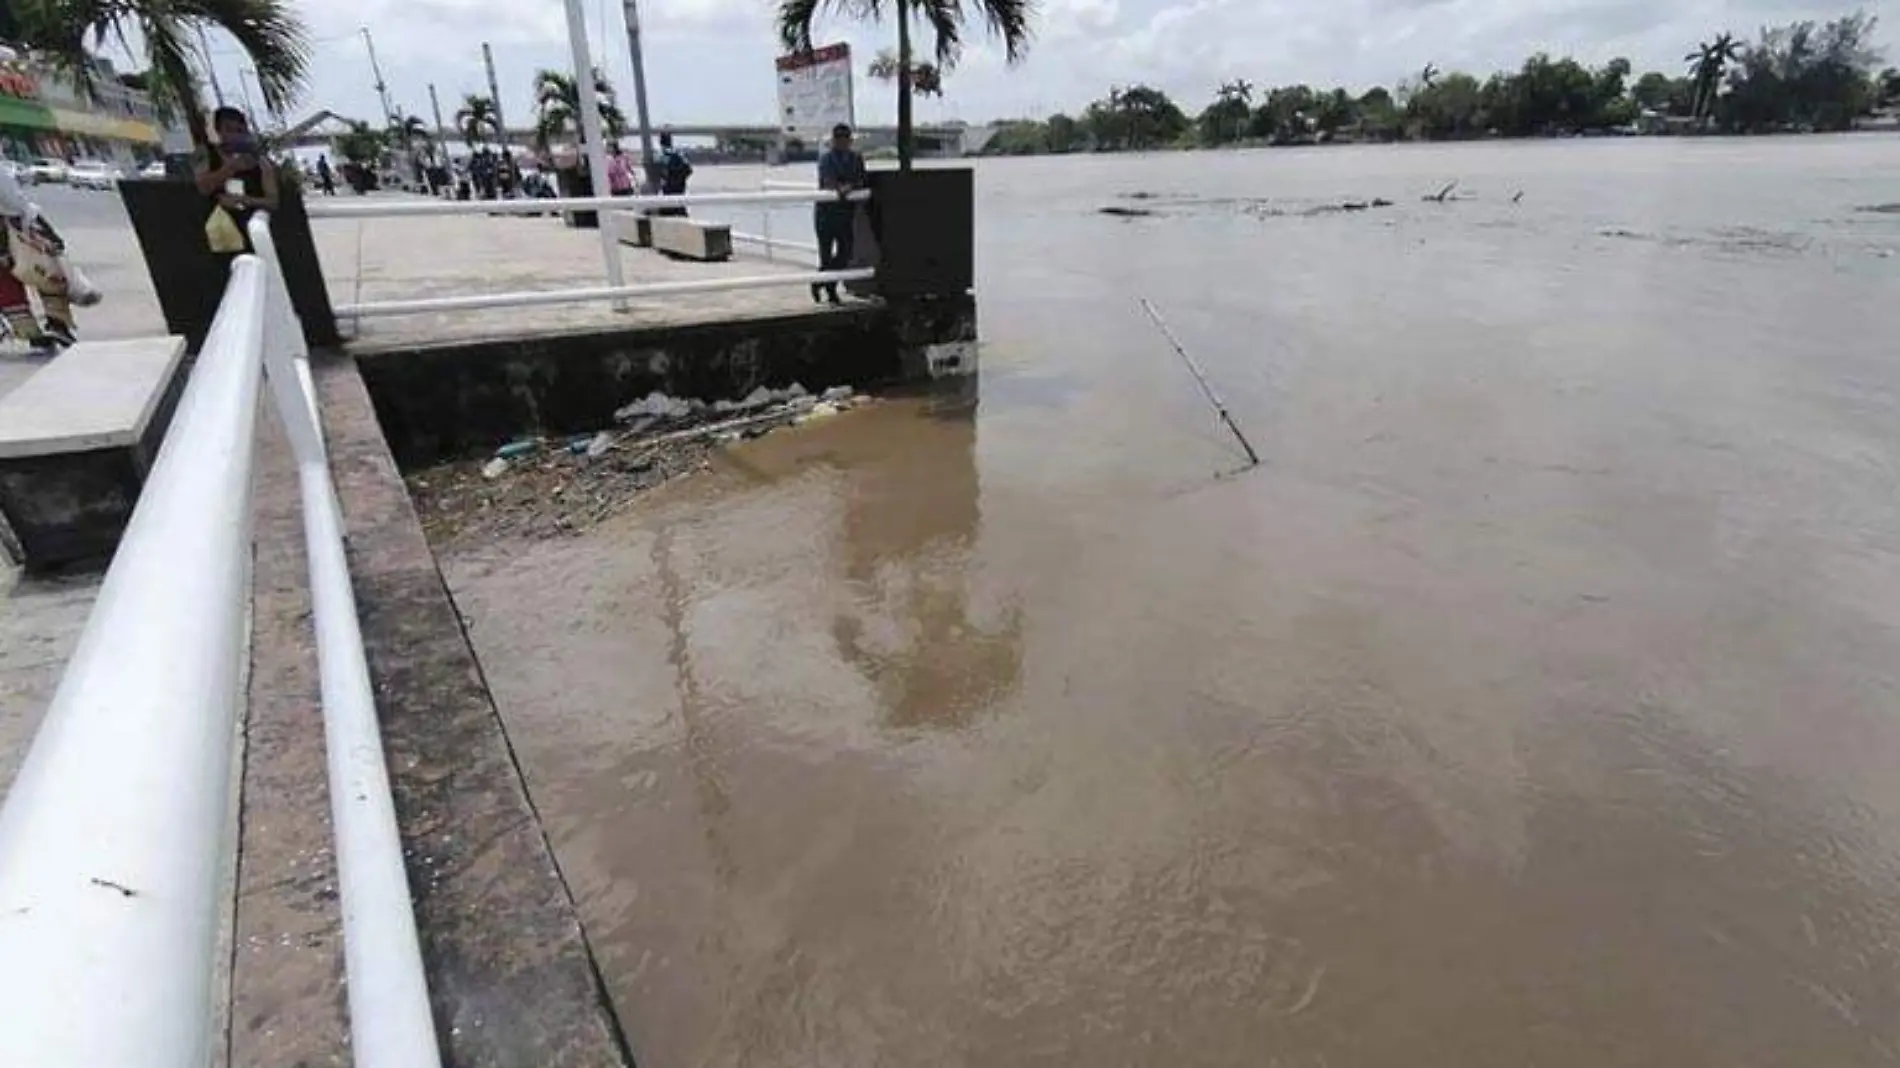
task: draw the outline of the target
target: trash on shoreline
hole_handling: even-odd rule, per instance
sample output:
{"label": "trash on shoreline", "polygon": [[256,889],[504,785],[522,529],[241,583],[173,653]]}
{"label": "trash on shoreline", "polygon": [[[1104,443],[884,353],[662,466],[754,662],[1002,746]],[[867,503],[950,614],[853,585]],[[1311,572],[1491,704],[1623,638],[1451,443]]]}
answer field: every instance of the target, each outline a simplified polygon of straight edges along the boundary
{"label": "trash on shoreline", "polygon": [[468,538],[487,541],[512,537],[542,537],[579,532],[608,517],[648,488],[707,467],[713,450],[816,419],[828,418],[873,400],[847,386],[833,386],[816,397],[799,383],[784,389],[759,388],[740,401],[703,402],[654,392],[616,411],[617,426],[586,435],[510,440],[485,459],[450,463],[410,475],[407,480],[430,542],[444,545]]}

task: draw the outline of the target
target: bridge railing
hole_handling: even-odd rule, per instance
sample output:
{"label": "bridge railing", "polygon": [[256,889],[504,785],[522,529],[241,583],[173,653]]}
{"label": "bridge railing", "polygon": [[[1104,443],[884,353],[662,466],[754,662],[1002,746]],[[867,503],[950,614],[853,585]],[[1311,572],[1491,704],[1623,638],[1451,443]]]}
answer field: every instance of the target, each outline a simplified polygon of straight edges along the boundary
{"label": "bridge railing", "polygon": [[353,1062],[361,1068],[430,1068],[440,1062],[334,493],[301,337],[264,216],[249,226],[256,254],[237,257],[216,316],[84,627],[0,815],[0,1064],[100,1068],[204,1068],[222,1041],[212,1024],[223,1016],[218,950],[238,829],[233,790],[249,641],[252,485],[260,387],[267,381],[298,466],[318,656],[342,912]]}
{"label": "bridge railing", "polygon": [[[597,287],[467,294],[336,305],[335,314],[342,319],[507,307],[607,301],[621,302],[631,298],[861,281],[875,277],[874,269],[790,272],[627,285],[620,282],[620,249],[604,218],[601,225],[606,285]],[[838,194],[812,188],[658,195],[452,201],[432,199],[367,199],[341,203],[317,202],[306,205],[311,218],[377,218],[432,216],[530,215],[574,211],[648,211],[668,207],[790,206],[836,200]],[[848,196],[851,201],[869,200],[869,190],[856,190]]]}

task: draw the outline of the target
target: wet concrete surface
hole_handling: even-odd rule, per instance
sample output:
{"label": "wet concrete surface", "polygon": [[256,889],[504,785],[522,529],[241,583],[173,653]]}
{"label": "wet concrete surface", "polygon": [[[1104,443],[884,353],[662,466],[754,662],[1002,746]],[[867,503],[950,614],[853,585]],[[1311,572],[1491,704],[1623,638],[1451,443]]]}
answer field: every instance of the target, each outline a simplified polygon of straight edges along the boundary
{"label": "wet concrete surface", "polygon": [[[1893,716],[1900,649],[1900,520],[1892,262],[1866,253],[1900,232],[1814,220],[1879,198],[1852,178],[1893,151],[1820,141],[1792,156],[1779,145],[1713,149],[1628,147],[1304,154],[1183,162],[1039,163],[989,172],[986,219],[1064,204],[1031,229],[986,228],[983,375],[977,407],[892,402],[742,445],[581,537],[459,549],[442,563],[636,1056],[652,1065],[1859,1066],[1900,1060],[1900,723]],[[1486,201],[1351,216],[1123,221],[1094,215],[1105,188],[1308,183],[1335,196],[1435,189],[1461,173]],[[1246,474],[1176,360],[1145,327],[1134,296],[1154,297],[1269,460]],[[1658,226],[1625,170],[1683,209]],[[1610,227],[1703,236],[1688,244],[1603,238]],[[1722,229],[1805,231],[1807,242],[1729,241]],[[1388,170],[1341,191],[1337,175],[1371,158]],[[1516,187],[1539,214],[1505,213]]]}

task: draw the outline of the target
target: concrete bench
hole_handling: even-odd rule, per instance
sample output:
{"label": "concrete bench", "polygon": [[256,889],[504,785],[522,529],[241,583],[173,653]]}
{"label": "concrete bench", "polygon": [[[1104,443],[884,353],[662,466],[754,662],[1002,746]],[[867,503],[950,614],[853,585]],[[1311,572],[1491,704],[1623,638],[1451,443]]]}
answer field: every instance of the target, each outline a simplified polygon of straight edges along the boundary
{"label": "concrete bench", "polygon": [[108,559],[121,537],[183,387],[184,338],[173,336],[102,342],[81,342],[54,359],[0,401],[0,518],[10,534],[4,547],[14,562],[36,571]]}
{"label": "concrete bench", "polygon": [[650,217],[644,212],[622,210],[609,213],[609,225],[618,244],[634,247],[650,247],[652,243]]}
{"label": "concrete bench", "polygon": [[651,216],[650,221],[652,244],[656,250],[673,257],[710,262],[731,259],[732,245],[730,225],[723,223],[706,222],[683,216]]}

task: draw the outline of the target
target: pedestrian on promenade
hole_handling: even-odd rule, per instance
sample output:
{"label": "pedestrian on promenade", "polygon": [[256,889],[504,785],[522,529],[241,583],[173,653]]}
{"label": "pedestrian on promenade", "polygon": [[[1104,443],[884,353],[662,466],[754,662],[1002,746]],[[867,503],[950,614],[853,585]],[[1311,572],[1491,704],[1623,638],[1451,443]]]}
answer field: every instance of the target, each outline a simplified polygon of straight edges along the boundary
{"label": "pedestrian on promenade", "polygon": [[[35,204],[28,200],[9,167],[0,169],[0,313],[8,330],[39,353],[48,354],[75,343],[75,320],[71,305],[97,303],[98,292],[66,263],[64,243]],[[46,320],[43,325],[33,312],[29,288],[39,294]]]}
{"label": "pedestrian on promenade", "polygon": [[205,147],[200,154],[195,172],[198,191],[210,201],[210,211],[222,210],[228,214],[242,236],[242,249],[216,251],[233,256],[251,250],[246,225],[256,210],[275,211],[278,206],[278,175],[275,165],[262,153],[243,112],[233,107],[218,107],[213,114],[213,131],[216,143]]}
{"label": "pedestrian on promenade", "polygon": [[607,171],[610,196],[634,196],[635,186],[632,166],[622,147],[617,142],[610,146],[610,152],[607,162]]}
{"label": "pedestrian on promenade", "polygon": [[335,180],[334,173],[327,158],[327,154],[320,154],[317,164],[317,174],[322,191],[325,196],[335,196]]}
{"label": "pedestrian on promenade", "polygon": [[[853,147],[853,133],[847,124],[839,124],[833,128],[830,148],[820,158],[818,164],[818,188],[837,194],[835,200],[822,200],[814,205],[814,220],[819,250],[821,271],[846,270],[852,265],[856,204],[847,199],[849,194],[866,186],[867,176],[864,158]],[[828,300],[835,305],[841,303],[836,282],[812,285],[813,301],[820,300],[821,290],[828,292]]]}
{"label": "pedestrian on promenade", "polygon": [[[661,155],[658,164],[660,192],[665,195],[684,195],[687,191],[687,185],[694,169],[684,154],[675,148],[672,133],[664,130],[659,136]],[[685,217],[688,213],[686,206],[680,205],[663,209],[658,213]]]}

